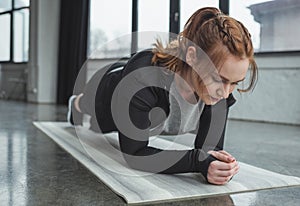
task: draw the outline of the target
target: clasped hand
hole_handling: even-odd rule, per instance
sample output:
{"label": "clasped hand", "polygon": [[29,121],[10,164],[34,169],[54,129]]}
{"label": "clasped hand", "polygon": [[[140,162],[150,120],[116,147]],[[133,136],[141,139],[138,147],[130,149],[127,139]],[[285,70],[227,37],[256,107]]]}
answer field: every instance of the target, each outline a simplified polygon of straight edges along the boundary
{"label": "clasped hand", "polygon": [[238,173],[239,169],[239,166],[235,158],[227,152],[223,150],[221,151],[209,151],[208,153],[215,157],[217,160],[214,161],[210,163],[208,170],[207,177],[208,182],[212,184],[221,185],[226,184],[234,175]]}

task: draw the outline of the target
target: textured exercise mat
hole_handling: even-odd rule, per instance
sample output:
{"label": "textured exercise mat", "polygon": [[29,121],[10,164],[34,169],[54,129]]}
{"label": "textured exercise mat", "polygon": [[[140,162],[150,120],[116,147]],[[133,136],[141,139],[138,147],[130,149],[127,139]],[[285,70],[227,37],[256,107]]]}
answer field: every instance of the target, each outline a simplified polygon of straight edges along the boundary
{"label": "textured exercise mat", "polygon": [[[228,184],[221,186],[211,185],[206,183],[201,175],[193,173],[171,175],[157,174],[152,174],[131,169],[126,164],[118,151],[117,133],[113,133],[103,136],[93,132],[84,127],[79,127],[75,129],[64,122],[34,122],[34,125],[41,130],[86,167],[117,194],[124,198],[127,203],[130,204],[171,201],[206,197],[219,195],[230,194],[282,187],[296,186],[300,186],[300,178],[280,174],[249,165],[240,162],[240,171]],[[179,143],[172,143],[162,137],[157,137],[150,140],[150,145],[162,148],[172,148],[183,149],[187,147]]]}

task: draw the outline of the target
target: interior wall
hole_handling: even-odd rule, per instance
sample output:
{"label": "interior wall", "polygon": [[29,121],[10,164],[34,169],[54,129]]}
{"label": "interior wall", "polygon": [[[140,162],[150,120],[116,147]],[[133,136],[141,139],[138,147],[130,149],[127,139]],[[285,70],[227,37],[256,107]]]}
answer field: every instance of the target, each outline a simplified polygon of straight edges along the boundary
{"label": "interior wall", "polygon": [[257,85],[253,92],[239,94],[237,91],[234,94],[238,101],[231,109],[229,117],[233,119],[237,119],[259,121],[279,123],[292,124],[300,125],[300,109],[299,105],[300,99],[300,94],[298,90],[300,87],[300,53],[272,53],[274,54],[257,55],[256,59],[259,69],[259,75]]}
{"label": "interior wall", "polygon": [[27,73],[27,64],[0,64],[0,99],[16,100],[25,101],[26,99],[26,95]]}
{"label": "interior wall", "polygon": [[59,31],[60,0],[31,0],[31,11],[30,42],[30,54],[28,70],[28,93],[27,98],[29,102],[44,103],[56,103],[57,79],[58,53]]}

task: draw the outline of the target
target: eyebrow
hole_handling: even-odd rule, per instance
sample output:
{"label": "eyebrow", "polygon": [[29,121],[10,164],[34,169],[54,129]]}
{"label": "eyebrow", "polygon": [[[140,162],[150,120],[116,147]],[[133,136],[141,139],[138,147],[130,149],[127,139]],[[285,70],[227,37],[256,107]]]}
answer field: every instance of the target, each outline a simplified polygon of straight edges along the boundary
{"label": "eyebrow", "polygon": [[[221,78],[227,82],[230,82],[230,80],[225,77],[221,75],[220,76]],[[237,83],[245,80],[245,76],[243,79],[242,79],[231,83]]]}

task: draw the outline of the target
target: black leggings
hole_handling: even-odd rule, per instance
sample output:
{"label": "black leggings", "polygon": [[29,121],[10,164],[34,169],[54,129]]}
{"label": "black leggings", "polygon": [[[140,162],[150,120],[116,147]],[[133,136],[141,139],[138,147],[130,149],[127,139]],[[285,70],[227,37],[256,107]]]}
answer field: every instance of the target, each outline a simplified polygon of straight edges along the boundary
{"label": "black leggings", "polygon": [[79,103],[79,107],[83,114],[87,114],[91,116],[90,123],[91,124],[90,129],[97,132],[105,132],[114,131],[116,128],[111,116],[110,108],[111,102],[111,97],[115,88],[120,80],[122,75],[121,76],[122,69],[126,63],[124,62],[119,62],[107,65],[96,72],[88,82],[84,88],[83,95],[80,99]]}

